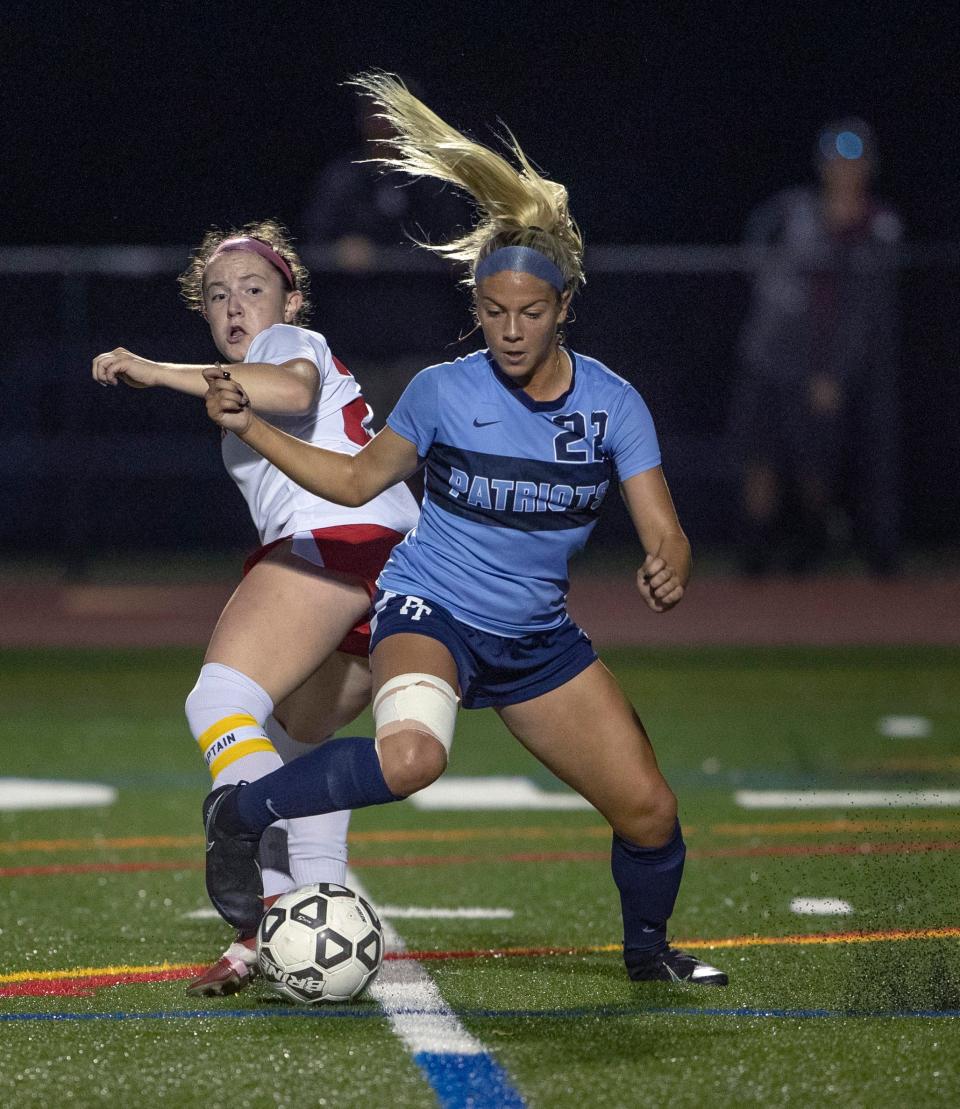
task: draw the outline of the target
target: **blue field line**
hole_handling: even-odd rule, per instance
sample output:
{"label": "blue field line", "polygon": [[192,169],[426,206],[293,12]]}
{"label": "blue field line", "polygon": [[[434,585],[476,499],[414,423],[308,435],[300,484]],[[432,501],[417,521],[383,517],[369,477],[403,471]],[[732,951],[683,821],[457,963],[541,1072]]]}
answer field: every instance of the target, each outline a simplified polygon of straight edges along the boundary
{"label": "blue field line", "polygon": [[[756,1019],[955,1019],[960,1017],[960,1009],[934,1010],[782,1009],[767,1008],[622,1007],[585,1007],[569,1009],[456,1009],[456,1015],[472,1019],[542,1019],[577,1020],[589,1017],[618,1018],[644,1016],[718,1017]],[[195,1009],[145,1011],[0,1013],[0,1022],[53,1021],[98,1021],[287,1018],[312,1019],[384,1019],[381,1009],[330,1007],[321,1008]],[[437,1015],[434,1010],[409,1010],[409,1015],[422,1016]],[[463,1056],[468,1060],[486,1059],[495,1067],[487,1056]],[[436,1058],[457,1059],[461,1056],[438,1056]],[[433,1053],[423,1053],[424,1058],[434,1059]]]}
{"label": "blue field line", "polygon": [[442,1109],[461,1109],[464,1105],[474,1109],[524,1109],[526,1102],[511,1084],[508,1074],[488,1054],[470,1054],[419,1052],[411,1056],[424,1073],[435,1093]]}

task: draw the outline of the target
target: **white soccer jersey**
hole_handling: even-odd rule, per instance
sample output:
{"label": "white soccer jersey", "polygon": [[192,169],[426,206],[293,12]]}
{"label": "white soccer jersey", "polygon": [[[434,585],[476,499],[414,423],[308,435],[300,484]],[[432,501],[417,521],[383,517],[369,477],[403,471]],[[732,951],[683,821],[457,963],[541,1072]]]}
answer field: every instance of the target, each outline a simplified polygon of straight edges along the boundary
{"label": "white soccer jersey", "polygon": [[[225,466],[243,494],[263,544],[302,531],[351,524],[376,524],[406,534],[419,517],[416,502],[404,484],[395,485],[361,507],[343,507],[320,498],[300,487],[229,431],[222,439],[222,452]],[[245,362],[281,364],[295,358],[307,358],[319,368],[320,387],[314,407],[308,412],[296,414],[263,413],[266,419],[280,429],[308,443],[346,454],[355,455],[373,434],[368,429],[373,416],[354,377],[332,355],[322,334],[288,324],[275,324],[255,337],[248,350]]]}

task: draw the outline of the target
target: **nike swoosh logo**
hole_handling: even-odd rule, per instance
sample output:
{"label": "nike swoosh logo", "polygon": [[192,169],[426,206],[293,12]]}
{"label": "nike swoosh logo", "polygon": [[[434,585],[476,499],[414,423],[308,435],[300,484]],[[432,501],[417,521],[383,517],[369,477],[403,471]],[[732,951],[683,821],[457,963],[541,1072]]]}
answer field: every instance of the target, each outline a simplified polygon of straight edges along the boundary
{"label": "nike swoosh logo", "polygon": [[473,426],[478,428],[491,425],[501,421],[497,418],[493,419],[481,420],[475,417],[473,421]]}

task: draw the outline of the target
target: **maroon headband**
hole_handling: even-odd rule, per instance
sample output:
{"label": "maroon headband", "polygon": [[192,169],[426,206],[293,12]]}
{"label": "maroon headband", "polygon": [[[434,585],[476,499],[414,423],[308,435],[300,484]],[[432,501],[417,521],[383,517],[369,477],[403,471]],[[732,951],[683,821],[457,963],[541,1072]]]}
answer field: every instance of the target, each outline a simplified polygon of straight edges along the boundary
{"label": "maroon headband", "polygon": [[256,253],[273,265],[283,276],[291,289],[296,289],[296,284],[291,268],[278,252],[266,243],[256,238],[248,236],[239,236],[222,241],[207,261],[206,266],[222,253],[237,251],[246,251]]}

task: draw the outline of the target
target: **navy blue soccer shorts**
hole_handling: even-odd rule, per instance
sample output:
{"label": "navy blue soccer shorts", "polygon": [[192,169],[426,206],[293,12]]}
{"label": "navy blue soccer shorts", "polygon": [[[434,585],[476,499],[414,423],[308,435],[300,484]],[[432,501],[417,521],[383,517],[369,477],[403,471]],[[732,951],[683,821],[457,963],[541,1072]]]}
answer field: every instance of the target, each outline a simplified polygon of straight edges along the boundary
{"label": "navy blue soccer shorts", "polygon": [[449,650],[456,664],[462,703],[465,708],[506,706],[530,700],[561,686],[598,659],[589,637],[568,617],[555,628],[518,637],[506,637],[472,627],[459,621],[443,607],[428,599],[399,595],[380,589],[375,599],[371,630],[370,650],[388,636],[402,633],[423,635],[437,640]]}

